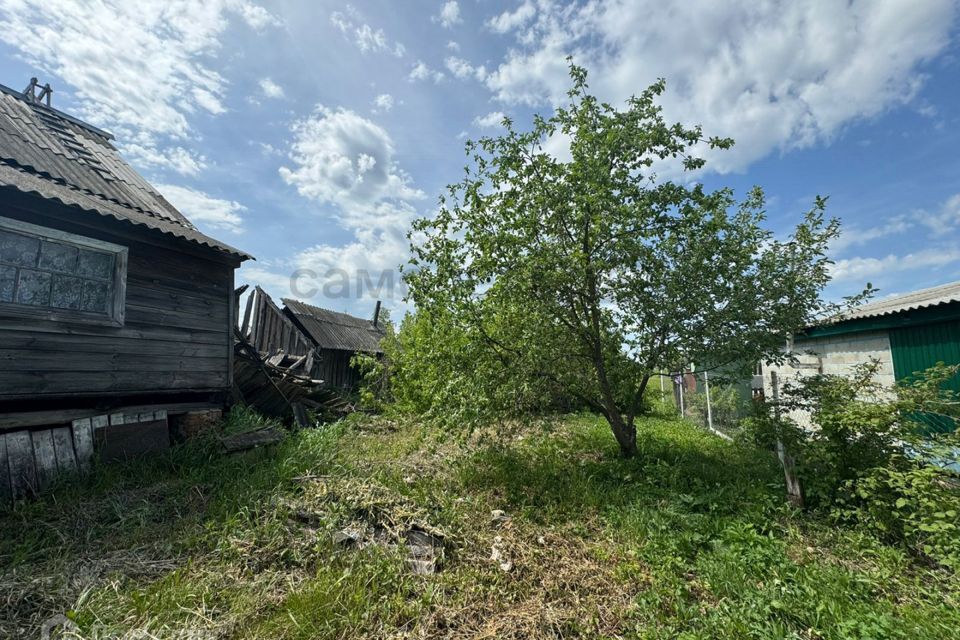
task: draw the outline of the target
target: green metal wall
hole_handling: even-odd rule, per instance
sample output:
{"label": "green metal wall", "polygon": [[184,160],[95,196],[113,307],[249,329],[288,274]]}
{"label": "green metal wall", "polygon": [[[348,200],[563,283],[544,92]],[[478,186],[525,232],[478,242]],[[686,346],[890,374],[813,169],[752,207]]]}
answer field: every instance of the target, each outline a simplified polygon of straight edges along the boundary
{"label": "green metal wall", "polygon": [[[960,319],[947,322],[891,329],[889,333],[895,377],[899,381],[935,365],[939,360],[949,365],[960,363]],[[956,376],[944,386],[960,393],[960,376]],[[936,430],[947,430],[953,427],[952,423],[940,424],[940,421],[928,421]]]}
{"label": "green metal wall", "polygon": [[[960,364],[960,320],[934,324],[894,329],[890,331],[890,339],[895,376],[899,380],[912,376],[915,372],[922,371],[933,366],[939,361],[949,364]],[[954,378],[949,386],[960,393],[960,379]]]}

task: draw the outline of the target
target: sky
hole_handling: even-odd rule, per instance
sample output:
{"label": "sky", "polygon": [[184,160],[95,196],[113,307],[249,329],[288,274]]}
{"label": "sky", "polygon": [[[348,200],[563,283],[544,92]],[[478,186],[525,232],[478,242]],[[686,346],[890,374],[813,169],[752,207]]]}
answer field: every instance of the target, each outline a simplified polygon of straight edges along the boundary
{"label": "sky", "polygon": [[829,196],[828,213],[842,219],[844,233],[831,249],[834,279],[826,293],[833,298],[857,293],[870,281],[882,297],[960,279],[960,52],[957,41],[958,3],[945,0],[683,0],[590,0],[585,2],[465,0],[376,1],[269,0],[0,0],[0,83],[22,90],[32,75],[54,86],[53,106],[114,133],[121,154],[202,230],[257,257],[238,272],[238,283],[260,284],[276,297],[291,296],[325,307],[370,317],[376,298],[397,314],[405,309],[398,266],[408,258],[407,230],[413,219],[433,213],[445,186],[462,178],[465,140],[497,133],[504,114],[525,128],[536,112],[547,115],[566,98],[568,55],[588,69],[590,86],[599,97],[618,105],[662,76],[668,84],[662,103],[667,119],[703,126],[705,135],[735,138],[733,150],[707,153],[708,167],[694,178],[711,188],[730,186],[741,196],[758,184],[768,193],[768,226],[785,235],[818,195]]}

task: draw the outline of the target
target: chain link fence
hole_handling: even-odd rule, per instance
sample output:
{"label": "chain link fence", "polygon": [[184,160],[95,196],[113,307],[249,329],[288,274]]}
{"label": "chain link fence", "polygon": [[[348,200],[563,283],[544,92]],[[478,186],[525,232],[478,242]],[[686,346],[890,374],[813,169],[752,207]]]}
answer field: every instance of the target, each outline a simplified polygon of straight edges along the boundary
{"label": "chain link fence", "polygon": [[661,376],[661,393],[665,401],[672,403],[678,414],[704,428],[727,438],[734,438],[740,430],[740,420],[751,415],[753,411],[753,382],[748,380],[732,382],[728,379],[711,376],[710,372],[692,369],[669,376]]}

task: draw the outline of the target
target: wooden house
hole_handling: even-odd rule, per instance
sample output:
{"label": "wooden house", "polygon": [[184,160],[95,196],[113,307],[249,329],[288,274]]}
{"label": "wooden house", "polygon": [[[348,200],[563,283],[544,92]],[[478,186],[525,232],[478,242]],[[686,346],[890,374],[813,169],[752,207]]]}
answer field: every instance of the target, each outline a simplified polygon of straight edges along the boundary
{"label": "wooden house", "polygon": [[380,305],[378,301],[372,321],[344,313],[328,310],[290,299],[283,299],[284,312],[299,330],[310,339],[314,346],[315,360],[313,375],[324,381],[325,385],[339,389],[350,390],[356,388],[360,381],[360,372],[350,364],[351,358],[359,352],[379,356],[383,353],[380,342],[386,333],[379,320]]}
{"label": "wooden house", "polygon": [[[15,469],[14,449],[42,448],[48,436],[32,435],[50,428],[71,428],[73,421],[87,419],[81,441],[73,441],[73,465],[87,455],[86,437],[128,439],[133,448],[153,438],[160,442],[157,429],[133,437],[140,422],[164,423],[179,412],[224,406],[231,388],[235,312],[234,271],[250,255],[203,234],[121,158],[107,133],[42,103],[29,90],[22,93],[0,85],[0,492],[5,474],[16,487],[20,473],[39,477],[41,469]],[[75,435],[56,430],[61,446],[55,448],[59,457]],[[108,416],[119,416],[116,429]]]}

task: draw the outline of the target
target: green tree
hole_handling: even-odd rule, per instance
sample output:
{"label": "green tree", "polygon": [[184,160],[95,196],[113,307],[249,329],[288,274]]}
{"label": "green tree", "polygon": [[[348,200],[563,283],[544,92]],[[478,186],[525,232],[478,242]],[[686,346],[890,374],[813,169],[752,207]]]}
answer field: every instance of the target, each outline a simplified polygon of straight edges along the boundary
{"label": "green tree", "polygon": [[[635,419],[650,376],[673,371],[685,363],[752,363],[763,357],[777,359],[786,336],[831,309],[819,296],[829,279],[827,245],[838,232],[838,222],[824,218],[825,199],[818,198],[788,239],[778,240],[760,225],[764,219],[764,194],[757,188],[738,206],[730,189],[707,191],[702,185],[657,178],[655,171],[693,172],[705,165],[697,151],[730,148],[732,139],[705,138],[700,128],[666,123],[656,100],[666,87],[662,80],[629,100],[621,111],[589,94],[586,70],[571,63],[569,101],[549,118],[536,116],[530,131],[520,131],[505,117],[503,135],[466,143],[469,162],[462,181],[449,186],[435,217],[417,220],[411,233],[413,257],[405,277],[419,313],[454,326],[479,354],[477,361],[501,363],[495,386],[501,395],[506,387],[525,394],[534,380],[542,380],[605,415],[624,456],[636,453]],[[545,151],[545,143],[569,140],[569,159]],[[478,390],[490,386],[490,380],[476,380]]]}

